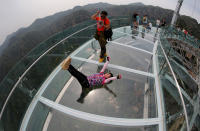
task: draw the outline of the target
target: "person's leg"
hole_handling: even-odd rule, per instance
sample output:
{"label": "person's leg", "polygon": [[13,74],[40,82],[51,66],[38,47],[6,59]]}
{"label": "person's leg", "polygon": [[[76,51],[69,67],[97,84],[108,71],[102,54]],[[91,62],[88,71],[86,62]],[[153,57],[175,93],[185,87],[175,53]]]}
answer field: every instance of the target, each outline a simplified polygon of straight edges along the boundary
{"label": "person's leg", "polygon": [[84,99],[92,89],[88,88],[82,87],[82,91],[80,96],[77,100],[77,102],[82,103],[84,102]]}
{"label": "person's leg", "polygon": [[99,42],[101,49],[101,51],[100,58],[104,58],[104,56],[106,53],[106,46],[107,42],[103,33],[104,32],[101,32],[99,38]]}
{"label": "person's leg", "polygon": [[78,80],[81,85],[81,86],[88,87],[89,87],[89,83],[86,76],[82,73],[80,72],[76,69],[70,64],[68,70],[72,76],[73,76]]}
{"label": "person's leg", "polygon": [[73,76],[78,80],[81,85],[85,87],[89,87],[89,83],[86,76],[74,68],[71,64],[71,58],[69,57],[63,61],[61,65],[62,69],[64,70],[68,70],[71,74]]}
{"label": "person's leg", "polygon": [[104,58],[104,56],[106,53],[106,46],[101,46],[101,51],[100,58]]}
{"label": "person's leg", "polygon": [[97,32],[96,30],[94,37],[96,40],[99,40],[98,30]]}
{"label": "person's leg", "polygon": [[97,30],[94,36],[95,39],[98,40],[99,44],[101,48],[100,58],[103,58],[101,57],[103,53],[101,52],[106,49],[105,48],[105,47],[102,41],[103,41],[102,38],[102,32],[98,32]]}

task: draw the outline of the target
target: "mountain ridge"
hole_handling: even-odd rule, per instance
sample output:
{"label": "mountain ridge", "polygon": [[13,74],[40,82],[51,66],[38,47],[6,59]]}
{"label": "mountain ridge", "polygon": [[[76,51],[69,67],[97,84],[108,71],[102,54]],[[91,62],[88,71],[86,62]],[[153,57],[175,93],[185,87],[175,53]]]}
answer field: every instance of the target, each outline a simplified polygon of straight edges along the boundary
{"label": "mountain ridge", "polygon": [[[38,19],[37,19],[29,26],[25,28],[21,28],[12,34],[9,35],[4,43],[0,46],[0,64],[1,62],[0,69],[1,72],[0,77],[0,82],[7,73],[16,63],[18,61],[28,53],[32,49],[40,43],[48,39],[48,38],[56,33],[61,32],[66,29],[74,25],[90,19],[90,16],[98,10],[107,10],[109,16],[122,16],[124,15],[132,17],[133,12],[138,12],[141,16],[147,14],[151,20],[155,20],[159,18],[166,18],[166,22],[169,24],[173,15],[173,11],[168,9],[164,9],[160,7],[148,5],[144,5],[143,3],[134,3],[127,5],[114,5],[106,3],[101,2],[94,4],[90,4],[83,6],[77,6],[71,9],[53,14],[53,15]],[[183,23],[182,22],[183,26],[188,23],[188,21],[193,21],[194,25],[196,23],[188,17],[187,18],[187,22]],[[200,25],[197,25],[199,29]]]}

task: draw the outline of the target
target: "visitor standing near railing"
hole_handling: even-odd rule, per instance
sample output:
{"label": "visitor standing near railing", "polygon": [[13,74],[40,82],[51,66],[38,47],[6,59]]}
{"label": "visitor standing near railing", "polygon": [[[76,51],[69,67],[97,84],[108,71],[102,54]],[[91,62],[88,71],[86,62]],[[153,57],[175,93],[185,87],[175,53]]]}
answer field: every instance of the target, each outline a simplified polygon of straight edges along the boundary
{"label": "visitor standing near railing", "polygon": [[161,22],[161,27],[165,27],[166,26],[166,22],[164,18],[163,18]]}
{"label": "visitor standing near railing", "polygon": [[188,31],[184,29],[184,35],[187,40]]}
{"label": "visitor standing near railing", "polygon": [[105,57],[107,56],[106,51],[106,47],[107,41],[105,36],[104,31],[110,28],[110,22],[108,18],[107,17],[108,13],[106,11],[102,11],[100,14],[100,11],[97,11],[97,13],[91,16],[91,20],[92,19],[97,21],[97,28],[96,32],[94,36],[97,41],[98,39],[99,45],[100,43],[101,50],[99,62],[103,62]]}
{"label": "visitor standing near railing", "polygon": [[158,18],[156,21],[156,24],[157,32],[160,27],[160,20]]}
{"label": "visitor standing near railing", "polygon": [[144,15],[142,21],[143,25],[142,30],[142,38],[144,38],[146,28],[148,24],[148,20],[147,15]]}
{"label": "visitor standing near railing", "polygon": [[142,21],[144,26],[146,27],[148,24],[148,19],[147,15],[144,15],[143,17],[143,21]]}
{"label": "visitor standing near railing", "polygon": [[133,36],[138,34],[139,22],[140,18],[138,14],[136,13],[134,13],[132,17],[132,21],[133,19],[132,24],[133,24],[132,33],[132,35],[133,33],[132,38],[136,38]]}
{"label": "visitor standing near railing", "polygon": [[147,33],[149,33],[151,31],[152,27],[152,23],[150,22],[149,21],[147,28]]}
{"label": "visitor standing near railing", "polygon": [[133,23],[133,28],[136,29],[138,28],[139,24],[140,18],[138,13],[134,13],[132,17]]}

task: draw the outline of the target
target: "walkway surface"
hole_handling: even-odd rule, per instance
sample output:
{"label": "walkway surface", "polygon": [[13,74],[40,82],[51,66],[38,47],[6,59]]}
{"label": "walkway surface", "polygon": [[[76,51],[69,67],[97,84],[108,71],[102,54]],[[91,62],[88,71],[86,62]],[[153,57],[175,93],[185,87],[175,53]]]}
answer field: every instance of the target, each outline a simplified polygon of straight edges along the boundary
{"label": "walkway surface", "polygon": [[[82,90],[80,85],[77,80],[72,77],[66,84],[58,97],[57,102],[52,101],[43,97],[41,98],[41,102],[55,109],[48,116],[43,130],[53,131],[57,130],[61,131],[68,130],[85,130],[89,131],[102,130],[116,131],[127,130],[145,130],[143,129],[157,130],[161,120],[158,116],[158,111],[155,84],[155,76],[153,70],[153,61],[154,37],[151,32],[145,35],[142,39],[139,32],[139,36],[133,36],[131,33],[130,27],[123,27],[117,29],[114,31],[113,40],[108,42],[107,47],[107,52],[111,59],[107,71],[112,72],[115,76],[119,73],[122,74],[122,79],[114,81],[106,86],[93,90],[86,96],[82,104],[76,101],[80,96]],[[99,72],[103,65],[98,63],[99,54],[100,50],[97,41],[92,40],[94,42],[87,43],[76,52],[72,54],[72,65],[73,65],[86,75],[88,75]],[[121,126],[120,129],[116,127]]]}

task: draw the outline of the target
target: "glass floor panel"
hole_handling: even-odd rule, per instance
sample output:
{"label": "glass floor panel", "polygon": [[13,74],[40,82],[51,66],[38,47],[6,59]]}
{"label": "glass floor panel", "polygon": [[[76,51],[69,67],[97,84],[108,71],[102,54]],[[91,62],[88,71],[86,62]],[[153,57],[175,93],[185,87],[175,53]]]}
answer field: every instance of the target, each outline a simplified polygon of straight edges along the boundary
{"label": "glass floor panel", "polygon": [[70,117],[62,114],[63,113],[58,112],[53,110],[52,113],[52,118],[48,126],[47,131],[142,131],[146,130],[151,131],[158,131],[158,125],[143,126],[131,127],[115,127],[107,125],[100,124],[86,121],[73,118]]}
{"label": "glass floor panel", "polygon": [[[155,39],[154,39],[156,31],[156,28],[152,28],[152,30],[148,31],[146,28],[145,32],[144,39],[148,40],[152,42],[155,42]],[[115,32],[119,34],[120,34],[121,31],[121,35],[124,33],[132,35],[134,32],[134,30],[133,32],[130,26],[128,26],[124,27],[118,28],[114,30],[114,34]],[[139,29],[140,30],[136,32],[138,32],[137,35],[138,37],[142,38],[142,28],[144,27],[140,26]]]}
{"label": "glass floor panel", "polygon": [[[112,72],[115,77],[118,73],[122,74],[122,79],[113,81],[113,82],[103,87],[98,87],[91,91],[84,89],[87,95],[86,95],[82,104],[77,102],[77,100],[80,96],[82,89],[79,83],[75,78],[70,83],[66,83],[67,87],[68,86],[62,98],[59,103],[65,106],[78,110],[94,114],[113,117],[126,118],[153,118],[157,117],[155,97],[154,88],[154,78],[152,78],[145,76],[118,70],[114,69],[107,69]],[[88,76],[88,75],[96,73],[101,71],[102,66],[97,65],[79,61],[72,59],[73,65],[77,68],[81,66],[80,71]]]}
{"label": "glass floor panel", "polygon": [[[135,49],[132,49],[128,47],[121,46],[121,45],[114,44],[110,44],[107,46],[108,54],[111,58],[110,63],[111,64],[117,65],[125,67],[142,71],[147,72],[152,72],[152,55],[139,51]],[[97,60],[97,62],[99,58],[99,54],[98,54],[94,56],[96,57],[91,58],[94,60]]]}
{"label": "glass floor panel", "polygon": [[[123,44],[128,45],[141,49],[151,52],[153,52],[153,50],[154,44],[148,42],[141,39],[136,38],[132,38],[131,36],[126,35],[126,36],[116,39],[115,41]],[[124,42],[125,41],[127,42]]]}
{"label": "glass floor panel", "polygon": [[[127,33],[131,33],[132,31],[131,27],[129,26],[123,26],[125,27],[121,27],[114,30],[114,31],[118,31]],[[157,29],[155,28],[157,27],[152,27],[152,29],[147,33],[152,36],[155,35]],[[144,27],[140,26],[139,27],[139,32],[142,32],[142,28]]]}
{"label": "glass floor panel", "polygon": [[130,36],[125,34],[125,36],[115,39],[114,41],[124,44],[126,44],[133,41],[136,41],[136,39],[134,39]]}
{"label": "glass floor panel", "polygon": [[[112,64],[120,66],[146,72],[152,72],[152,54],[147,53],[143,51],[133,48],[132,48],[115,43],[108,43],[107,46],[107,53],[111,58],[110,64]],[[98,61],[100,53],[100,49],[97,47],[98,43],[94,43],[96,47],[91,46],[94,44],[89,44],[78,53],[74,56],[84,58],[89,58],[89,57],[93,60]]]}

